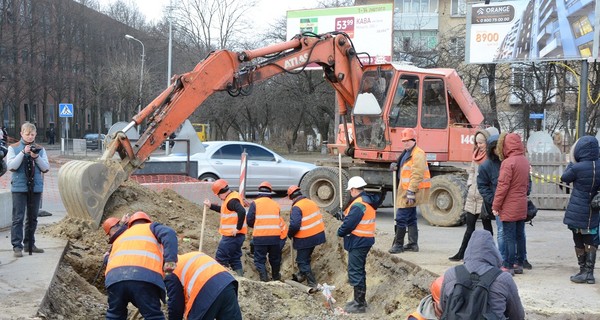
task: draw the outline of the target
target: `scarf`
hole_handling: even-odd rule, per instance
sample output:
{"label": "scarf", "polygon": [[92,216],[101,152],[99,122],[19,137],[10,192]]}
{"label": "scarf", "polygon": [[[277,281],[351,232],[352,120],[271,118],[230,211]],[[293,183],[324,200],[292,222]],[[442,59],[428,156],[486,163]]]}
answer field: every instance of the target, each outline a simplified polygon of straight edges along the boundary
{"label": "scarf", "polygon": [[474,161],[479,165],[485,161],[487,157],[486,152],[485,150],[481,150],[480,148],[475,148],[474,152],[473,153],[473,161]]}

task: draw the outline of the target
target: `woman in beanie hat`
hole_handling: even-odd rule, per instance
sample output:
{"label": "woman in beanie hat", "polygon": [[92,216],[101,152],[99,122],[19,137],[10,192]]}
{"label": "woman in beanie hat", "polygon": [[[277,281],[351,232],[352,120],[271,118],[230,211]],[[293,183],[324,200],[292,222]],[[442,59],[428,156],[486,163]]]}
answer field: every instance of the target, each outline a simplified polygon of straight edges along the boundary
{"label": "woman in beanie hat", "polygon": [[[464,208],[467,227],[464,234],[462,243],[457,253],[448,259],[452,261],[458,261],[462,260],[468,243],[475,228],[476,222],[479,217],[483,203],[483,199],[478,190],[477,185],[478,166],[486,160],[487,144],[487,140],[490,136],[498,134],[498,130],[494,127],[490,127],[485,130],[481,129],[476,132],[474,138],[474,142],[473,156],[470,168],[468,169],[469,175],[467,182],[467,186],[468,190]],[[493,230],[491,220],[486,219],[482,219],[484,229],[490,231],[493,235]]]}

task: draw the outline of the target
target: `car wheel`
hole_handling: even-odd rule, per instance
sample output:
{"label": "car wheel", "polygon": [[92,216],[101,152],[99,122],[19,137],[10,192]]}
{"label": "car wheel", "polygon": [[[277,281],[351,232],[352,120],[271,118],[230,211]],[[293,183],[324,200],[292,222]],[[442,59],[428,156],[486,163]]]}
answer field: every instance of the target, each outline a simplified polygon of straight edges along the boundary
{"label": "car wheel", "polygon": [[213,182],[219,179],[216,175],[210,173],[206,173],[199,176],[198,180],[205,182]]}

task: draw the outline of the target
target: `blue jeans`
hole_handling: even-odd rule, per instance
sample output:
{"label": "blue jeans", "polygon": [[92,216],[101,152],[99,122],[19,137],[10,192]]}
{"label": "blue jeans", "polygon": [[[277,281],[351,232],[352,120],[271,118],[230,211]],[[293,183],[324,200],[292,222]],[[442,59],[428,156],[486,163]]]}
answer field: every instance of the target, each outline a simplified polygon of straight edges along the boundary
{"label": "blue jeans", "polygon": [[[201,319],[216,319],[241,320],[242,316],[238,301],[237,289],[234,283],[234,281],[225,287],[206,312]],[[193,306],[187,319],[200,319],[200,318]],[[196,301],[201,301],[201,297],[199,294],[193,304],[196,305]]]}
{"label": "blue jeans", "polygon": [[500,219],[499,216],[496,216],[497,234],[497,236],[498,248],[503,261],[506,261],[507,259],[504,242],[503,223]]}
{"label": "blue jeans", "polygon": [[395,220],[396,225],[400,228],[405,228],[409,226],[417,225],[417,216],[416,207],[408,207],[406,208],[398,208],[396,213]]}
{"label": "blue jeans", "polygon": [[[12,195],[13,206],[12,213],[11,242],[14,249],[23,249],[23,243],[29,243],[30,237],[32,246],[35,245],[35,238],[34,234],[37,227],[37,220],[42,193],[32,193],[30,197],[28,192],[13,192]],[[31,215],[31,222],[28,216],[25,225],[25,236],[24,234],[23,225],[26,215],[28,212],[27,216]]]}
{"label": "blue jeans", "polygon": [[512,268],[516,264],[523,266],[524,257],[525,243],[524,228],[525,224],[524,221],[517,221],[515,222],[503,222],[503,227],[505,250],[507,255],[507,259],[503,263],[504,268]]}

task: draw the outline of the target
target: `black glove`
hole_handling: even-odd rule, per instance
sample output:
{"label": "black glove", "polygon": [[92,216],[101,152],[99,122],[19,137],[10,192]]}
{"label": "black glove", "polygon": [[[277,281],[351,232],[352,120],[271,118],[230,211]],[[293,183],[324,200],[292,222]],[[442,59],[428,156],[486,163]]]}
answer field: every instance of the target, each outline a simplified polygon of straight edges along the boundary
{"label": "black glove", "polygon": [[344,214],[342,210],[340,209],[336,209],[332,214],[337,220],[342,221],[344,220]]}

